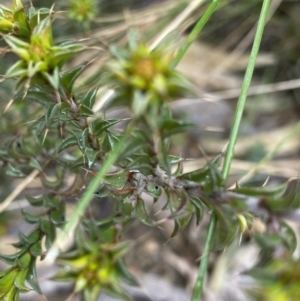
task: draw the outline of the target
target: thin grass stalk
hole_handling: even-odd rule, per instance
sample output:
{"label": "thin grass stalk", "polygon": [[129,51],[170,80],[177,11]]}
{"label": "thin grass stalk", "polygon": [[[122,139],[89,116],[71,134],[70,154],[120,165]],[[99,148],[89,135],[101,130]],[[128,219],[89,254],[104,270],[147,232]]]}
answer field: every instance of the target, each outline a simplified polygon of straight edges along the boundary
{"label": "thin grass stalk", "polygon": [[199,20],[192,30],[188,36],[187,40],[184,45],[180,48],[176,56],[172,62],[171,67],[174,68],[176,67],[188,49],[191,45],[196,39],[201,31],[212,15],[216,9],[220,2],[220,0],[212,0],[211,4],[209,6],[203,15]]}
{"label": "thin grass stalk", "polygon": [[[255,36],[250,56],[245,74],[241,91],[238,101],[234,118],[232,128],[229,139],[229,143],[226,152],[222,173],[225,181],[228,177],[230,168],[234,153],[234,147],[236,142],[245,104],[253,73],[265,25],[271,0],[264,0],[261,11]],[[201,301],[202,296],[203,292],[203,287],[207,270],[209,259],[209,252],[211,251],[213,242],[213,234],[215,231],[217,220],[217,216],[213,213],[212,215],[204,248],[204,255],[200,263],[199,268],[198,275],[194,289],[192,297],[192,301]]]}

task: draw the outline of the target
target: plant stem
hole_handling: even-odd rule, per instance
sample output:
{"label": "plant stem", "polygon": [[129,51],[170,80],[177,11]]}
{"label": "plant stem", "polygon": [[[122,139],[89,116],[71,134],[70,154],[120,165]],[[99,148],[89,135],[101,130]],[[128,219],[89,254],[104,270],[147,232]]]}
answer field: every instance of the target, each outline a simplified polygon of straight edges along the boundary
{"label": "plant stem", "polygon": [[175,68],[182,58],[190,46],[195,40],[207,22],[208,21],[220,2],[220,0],[212,0],[211,4],[209,6],[203,15],[196,24],[193,29],[188,36],[186,43],[181,47],[173,61],[172,60],[171,67]]}
{"label": "plant stem", "polygon": [[197,301],[201,300],[201,298],[203,290],[203,286],[207,272],[211,248],[213,241],[214,234],[217,221],[217,218],[214,212],[212,214],[207,235],[203,251],[203,253],[199,267],[198,274],[194,287],[191,301]]}
{"label": "plant stem", "polygon": [[[262,37],[271,0],[264,0],[262,7],[254,40],[250,56],[245,74],[241,91],[238,101],[234,118],[232,128],[229,139],[229,142],[226,153],[223,167],[222,172],[225,181],[228,177],[230,167],[234,152],[234,148],[237,138],[239,128],[243,113],[248,91],[251,81]],[[212,247],[213,239],[213,234],[216,228],[217,218],[213,212],[211,219],[205,244],[203,252],[204,252],[204,256],[200,263],[198,274],[192,297],[192,301],[201,301],[201,299],[205,277],[207,273],[207,269],[209,260],[209,253]]]}

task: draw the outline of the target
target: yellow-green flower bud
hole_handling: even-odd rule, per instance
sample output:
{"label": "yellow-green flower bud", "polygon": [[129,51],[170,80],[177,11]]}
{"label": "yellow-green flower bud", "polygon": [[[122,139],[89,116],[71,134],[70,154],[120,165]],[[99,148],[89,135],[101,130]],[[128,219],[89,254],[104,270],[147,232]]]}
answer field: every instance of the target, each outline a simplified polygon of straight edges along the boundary
{"label": "yellow-green flower bud", "polygon": [[0,6],[0,32],[4,33],[8,33],[12,31],[13,29],[14,23],[12,11],[1,5]]}
{"label": "yellow-green flower bud", "polygon": [[1,17],[0,18],[0,32],[5,33],[7,33],[12,32],[14,27],[14,23],[11,21],[7,19],[5,19]]}

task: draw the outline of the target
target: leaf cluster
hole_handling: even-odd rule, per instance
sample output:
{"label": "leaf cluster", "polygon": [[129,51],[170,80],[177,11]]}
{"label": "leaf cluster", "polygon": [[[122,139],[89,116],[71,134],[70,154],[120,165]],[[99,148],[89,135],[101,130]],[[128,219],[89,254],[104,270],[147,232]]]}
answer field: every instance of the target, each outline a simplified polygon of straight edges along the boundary
{"label": "leaf cluster", "polygon": [[[74,250],[60,254],[58,262],[63,266],[54,279],[74,282],[74,293],[80,293],[85,300],[96,300],[102,290],[125,300],[130,298],[121,285],[121,280],[137,286],[136,280],[128,271],[122,259],[132,244],[122,240],[123,233],[136,220],[154,228],[166,220],[174,220],[173,238],[194,219],[198,225],[206,213],[214,212],[217,217],[217,225],[214,235],[214,249],[223,249],[251,226],[255,218],[261,218],[266,224],[266,233],[255,233],[255,239],[261,250],[260,266],[276,264],[271,262],[281,249],[291,256],[296,246],[295,234],[283,219],[296,217],[300,206],[299,189],[286,193],[287,184],[276,187],[237,187],[229,192],[221,173],[222,155],[216,156],[202,167],[190,172],[184,172],[184,158],[171,154],[170,145],[173,135],[185,132],[195,125],[173,117],[169,103],[177,97],[193,94],[191,86],[183,76],[171,67],[174,55],[163,48],[151,49],[134,33],[129,34],[127,47],[111,47],[111,57],[100,72],[103,78],[102,83],[81,94],[76,91],[77,80],[85,69],[84,65],[77,66],[66,71],[63,67],[70,58],[87,48],[74,42],[55,43],[52,33],[53,11],[44,9],[37,10],[32,6],[25,9],[20,1],[14,0],[12,10],[0,5],[0,30],[9,49],[20,58],[6,73],[6,78],[16,79],[15,107],[23,103],[24,108],[19,123],[26,124],[19,134],[10,133],[9,137],[0,146],[0,163],[7,177],[16,178],[25,177],[36,169],[42,184],[41,196],[26,196],[31,207],[38,207],[40,211],[36,214],[23,210],[24,221],[35,226],[29,234],[20,233],[18,242],[13,245],[19,250],[13,255],[0,256],[10,267],[0,273],[0,298],[8,301],[19,300],[19,294],[33,289],[40,292],[36,271],[37,260],[42,260],[56,242],[57,230],[68,223],[65,217],[66,205],[70,200],[80,205],[82,193],[124,136],[123,120],[105,118],[105,110],[121,106],[126,107],[131,113],[128,138],[94,194],[96,199],[108,198],[114,204],[112,214],[100,219],[83,211],[75,237]],[[164,194],[166,202],[161,209],[168,211],[167,219],[157,221],[150,208],[146,206],[145,195],[151,195],[154,203]],[[98,89],[105,85],[115,90],[108,104],[101,114],[96,114],[94,110]],[[278,275],[288,277],[289,271],[278,269]]]}

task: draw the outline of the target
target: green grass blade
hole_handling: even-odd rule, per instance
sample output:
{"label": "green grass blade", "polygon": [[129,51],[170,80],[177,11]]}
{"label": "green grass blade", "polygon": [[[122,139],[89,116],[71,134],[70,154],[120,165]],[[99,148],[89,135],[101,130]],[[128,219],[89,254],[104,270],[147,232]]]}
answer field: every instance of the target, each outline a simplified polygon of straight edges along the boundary
{"label": "green grass blade", "polygon": [[[254,40],[243,83],[234,118],[233,123],[232,129],[230,134],[229,141],[225,157],[222,173],[225,180],[228,178],[231,162],[233,158],[234,151],[234,147],[236,142],[240,124],[247,96],[248,91],[251,81],[263,33],[266,21],[271,0],[264,0],[261,11],[255,36]],[[204,248],[204,255],[200,263],[199,268],[198,275],[194,289],[192,297],[192,301],[201,301],[203,291],[203,287],[207,270],[209,259],[209,253],[212,247],[213,239],[213,234],[216,228],[217,218],[214,212],[212,215]]]}
{"label": "green grass blade", "polygon": [[200,301],[202,295],[204,282],[206,277],[209,260],[211,248],[212,244],[217,221],[217,216],[213,213],[211,218],[207,235],[203,251],[203,253],[199,267],[198,274],[194,287],[191,301]]}
{"label": "green grass blade", "polygon": [[174,68],[176,67],[190,46],[196,39],[203,28],[207,22],[208,21],[220,2],[220,0],[212,0],[211,4],[209,6],[203,15],[199,20],[192,30],[188,36],[186,43],[181,47],[176,56],[172,62],[171,67]]}
{"label": "green grass blade", "polygon": [[229,173],[231,162],[233,158],[234,153],[234,149],[236,142],[239,129],[245,104],[253,73],[261,41],[266,21],[271,0],[264,0],[262,7],[254,40],[249,60],[244,78],[240,95],[238,101],[233,123],[232,128],[229,139],[229,142],[226,153],[222,172],[225,180],[227,178]]}

